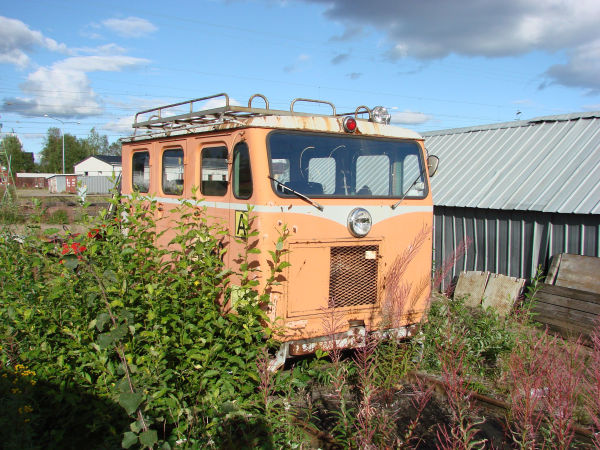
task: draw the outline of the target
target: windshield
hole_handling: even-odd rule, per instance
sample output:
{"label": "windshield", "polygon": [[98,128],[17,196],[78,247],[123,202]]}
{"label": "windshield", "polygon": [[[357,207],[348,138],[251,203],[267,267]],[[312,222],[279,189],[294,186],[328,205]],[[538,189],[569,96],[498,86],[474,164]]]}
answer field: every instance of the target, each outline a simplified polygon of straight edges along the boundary
{"label": "windshield", "polygon": [[427,194],[420,146],[414,141],[404,141],[378,138],[275,131],[268,136],[268,143],[271,171],[273,189],[280,196],[294,196],[282,183],[296,191],[311,197],[401,198],[422,198]]}

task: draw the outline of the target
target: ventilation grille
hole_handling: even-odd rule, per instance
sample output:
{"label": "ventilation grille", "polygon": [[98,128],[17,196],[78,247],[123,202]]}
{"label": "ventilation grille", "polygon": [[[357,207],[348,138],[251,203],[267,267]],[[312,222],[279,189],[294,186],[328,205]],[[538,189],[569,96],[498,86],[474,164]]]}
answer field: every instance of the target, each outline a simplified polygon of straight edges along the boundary
{"label": "ventilation grille", "polygon": [[330,254],[331,261],[329,287],[329,308],[335,308],[375,304],[377,299],[378,263],[379,257],[377,244],[367,246],[347,246],[331,247]]}

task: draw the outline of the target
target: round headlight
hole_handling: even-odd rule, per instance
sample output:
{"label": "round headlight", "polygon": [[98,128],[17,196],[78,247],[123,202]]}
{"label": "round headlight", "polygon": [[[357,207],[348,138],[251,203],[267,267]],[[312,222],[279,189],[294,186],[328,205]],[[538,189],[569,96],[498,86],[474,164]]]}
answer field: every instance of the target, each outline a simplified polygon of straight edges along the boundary
{"label": "round headlight", "polygon": [[350,213],[348,217],[348,228],[351,234],[356,237],[363,237],[367,235],[371,229],[372,224],[372,220],[370,215],[368,211],[363,208],[354,208]]}
{"label": "round headlight", "polygon": [[381,106],[378,106],[374,107],[371,113],[371,118],[373,122],[385,124],[389,124],[391,120],[391,115],[386,108],[385,108]]}

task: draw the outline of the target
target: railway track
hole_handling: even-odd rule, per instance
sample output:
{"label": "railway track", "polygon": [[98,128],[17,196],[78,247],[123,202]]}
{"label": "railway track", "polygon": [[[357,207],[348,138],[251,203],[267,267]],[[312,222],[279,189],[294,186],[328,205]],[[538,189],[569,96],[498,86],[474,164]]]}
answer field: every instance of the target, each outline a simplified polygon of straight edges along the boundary
{"label": "railway track", "polygon": [[[510,405],[505,401],[473,391],[468,393],[476,409],[482,412],[484,416],[496,418],[488,423],[488,427],[496,427],[497,435],[504,435],[503,421],[510,409]],[[301,428],[311,437],[312,441],[318,448],[333,449],[340,449],[345,447],[326,431],[318,430],[316,426],[298,418],[294,418],[294,423]],[[444,383],[438,378],[432,375],[420,372],[411,372],[407,378],[407,382],[403,386],[398,385],[398,394],[406,387],[406,384],[417,384],[422,387],[431,387],[438,398],[446,399],[446,389]],[[581,426],[574,426],[575,439],[578,444],[591,445],[592,439],[592,433],[587,429]],[[506,438],[505,440],[505,446],[494,444],[494,448],[513,448]]]}

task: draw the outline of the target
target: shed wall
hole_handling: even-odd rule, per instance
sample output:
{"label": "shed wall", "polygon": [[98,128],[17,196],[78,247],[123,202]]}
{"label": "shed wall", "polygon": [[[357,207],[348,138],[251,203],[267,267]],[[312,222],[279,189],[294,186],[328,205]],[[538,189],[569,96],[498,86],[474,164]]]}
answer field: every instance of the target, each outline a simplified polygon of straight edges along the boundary
{"label": "shed wall", "polygon": [[459,258],[442,283],[441,289],[447,288],[461,272],[470,270],[485,271],[529,279],[534,276],[539,264],[546,270],[552,256],[562,252],[591,256],[600,256],[600,216],[591,214],[569,214],[454,207],[434,206],[434,262],[436,267],[440,267],[464,241],[469,241],[465,254]]}
{"label": "shed wall", "polygon": [[116,180],[117,179],[109,176],[86,176],[78,175],[78,184],[87,188],[86,193],[89,194],[108,194],[115,186]]}

